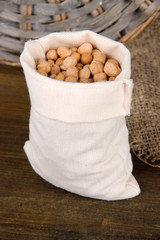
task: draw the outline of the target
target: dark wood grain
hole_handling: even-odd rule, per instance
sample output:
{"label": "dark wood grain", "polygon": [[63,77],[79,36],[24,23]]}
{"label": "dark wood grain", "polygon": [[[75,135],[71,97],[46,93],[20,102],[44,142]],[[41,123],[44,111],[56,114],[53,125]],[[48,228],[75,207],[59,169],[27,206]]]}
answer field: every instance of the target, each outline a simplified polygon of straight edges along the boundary
{"label": "dark wood grain", "polygon": [[22,70],[21,69],[0,65],[0,240],[46,240],[50,239],[67,240],[85,240],[128,239],[141,240],[160,239],[160,187],[159,183],[160,177],[160,172],[158,168],[153,168],[146,165],[133,156],[134,174],[140,185],[142,193],[137,197],[132,199],[120,201],[112,201],[110,202],[85,198],[65,191],[55,187],[45,181],[36,174],[32,169],[27,159],[23,150],[23,144],[28,138],[28,123],[30,107],[29,97]]}

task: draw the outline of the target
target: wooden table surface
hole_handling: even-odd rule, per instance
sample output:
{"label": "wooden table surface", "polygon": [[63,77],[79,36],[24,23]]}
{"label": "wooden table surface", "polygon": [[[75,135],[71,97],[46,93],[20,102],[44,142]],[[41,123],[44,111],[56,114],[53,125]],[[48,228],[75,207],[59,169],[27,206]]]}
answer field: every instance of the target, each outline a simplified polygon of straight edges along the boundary
{"label": "wooden table surface", "polygon": [[112,201],[110,202],[86,198],[76,195],[55,187],[45,181],[36,174],[32,169],[23,150],[24,141],[28,139],[28,125],[30,105],[27,88],[22,70],[23,69],[0,65],[0,240],[9,240],[13,239],[18,240],[46,240],[50,239],[67,240],[83,240],[130,239],[139,239],[143,240],[156,239],[160,239],[160,170],[146,165],[139,160],[133,157],[133,161],[134,169],[133,173],[140,185],[142,193],[137,197],[132,199],[120,201]]}

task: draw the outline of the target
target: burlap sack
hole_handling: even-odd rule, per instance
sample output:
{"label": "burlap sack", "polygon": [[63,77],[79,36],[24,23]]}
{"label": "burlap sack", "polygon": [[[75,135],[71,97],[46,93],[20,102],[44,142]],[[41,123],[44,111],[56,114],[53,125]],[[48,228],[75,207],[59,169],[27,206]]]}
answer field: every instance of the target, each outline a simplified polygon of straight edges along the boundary
{"label": "burlap sack", "polygon": [[[27,42],[20,59],[25,75],[29,91],[31,102],[30,129],[29,141],[25,143],[24,149],[33,168],[36,172],[46,180],[56,186],[81,195],[83,196],[106,200],[116,200],[130,198],[139,194],[140,190],[138,184],[132,174],[132,164],[128,139],[128,131],[126,125],[125,118],[130,112],[130,107],[133,83],[130,79],[130,53],[122,44],[99,35],[90,31],[81,31],[83,32],[54,33],[40,39]],[[91,43],[107,55],[116,59],[121,63],[122,71],[115,81],[88,83],[90,84],[63,82],[52,79],[38,74],[35,69],[35,59],[44,57],[47,50],[61,46],[67,46],[69,47],[78,46],[86,41]]]}
{"label": "burlap sack", "polygon": [[160,100],[159,102],[160,94],[160,58],[159,54],[160,44],[160,16],[156,21],[149,26],[142,34],[127,44],[127,46],[130,50],[132,54],[132,76],[134,80],[134,85],[131,116],[127,118],[127,125],[130,133],[129,137],[130,145],[132,151],[139,159],[153,167],[160,167]]}

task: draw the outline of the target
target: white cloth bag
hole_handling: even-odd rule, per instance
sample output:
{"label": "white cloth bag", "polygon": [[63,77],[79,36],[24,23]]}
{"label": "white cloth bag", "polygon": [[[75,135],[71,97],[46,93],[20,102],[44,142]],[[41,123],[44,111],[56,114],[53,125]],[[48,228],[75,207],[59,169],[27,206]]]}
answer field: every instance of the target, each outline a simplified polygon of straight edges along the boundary
{"label": "white cloth bag", "polygon": [[[56,186],[80,195],[93,198],[107,200],[117,200],[131,198],[139,194],[140,190],[139,186],[132,174],[132,163],[128,138],[128,132],[125,120],[125,115],[129,115],[133,84],[130,78],[130,53],[123,44],[112,40],[90,31],[82,31],[78,32],[69,32],[53,33],[41,38],[37,40],[31,40],[26,43],[25,47],[20,59],[24,72],[30,96],[31,104],[30,125],[29,141],[25,142],[24,149],[33,168],[41,177]],[[88,83],[77,83],[63,82],[46,77],[37,73],[35,69],[35,59],[44,57],[47,50],[64,46],[71,47],[78,46],[84,42],[89,42],[108,56],[115,58],[121,63],[122,71],[115,81]]]}

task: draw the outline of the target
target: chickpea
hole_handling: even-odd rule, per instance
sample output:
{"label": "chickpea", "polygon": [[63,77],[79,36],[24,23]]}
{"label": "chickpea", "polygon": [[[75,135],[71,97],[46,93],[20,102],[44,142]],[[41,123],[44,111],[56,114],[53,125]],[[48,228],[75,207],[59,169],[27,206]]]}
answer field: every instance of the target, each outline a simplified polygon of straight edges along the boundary
{"label": "chickpea", "polygon": [[110,77],[109,76],[108,81],[114,81],[115,79],[115,77]]}
{"label": "chickpea", "polygon": [[57,51],[54,49],[52,49],[48,51],[46,55],[46,58],[49,60],[57,60],[58,56]]}
{"label": "chickpea", "polygon": [[74,66],[70,66],[72,67],[67,68],[66,73],[67,78],[69,76],[73,76],[77,78],[78,80],[78,69]]}
{"label": "chickpea", "polygon": [[37,65],[37,69],[39,70],[43,70],[44,72],[49,73],[51,70],[51,63],[47,62],[48,61],[43,61]]}
{"label": "chickpea", "polygon": [[81,54],[85,53],[86,52],[91,54],[93,49],[93,47],[91,43],[86,42],[84,43],[78,48],[78,52]]}
{"label": "chickpea", "polygon": [[40,74],[48,77],[48,75],[44,70],[40,69],[39,71],[38,69],[38,73],[40,73]]}
{"label": "chickpea", "polygon": [[56,77],[55,79],[57,80],[64,81],[65,79],[65,78],[64,74],[60,72]]}
{"label": "chickpea", "polygon": [[121,71],[121,70],[118,65],[111,62],[109,62],[107,61],[104,67],[104,72],[110,77],[116,77]]}
{"label": "chickpea", "polygon": [[100,50],[96,49],[93,49],[92,54],[92,56],[95,56],[95,54],[100,53]]}
{"label": "chickpea", "polygon": [[84,64],[84,68],[86,68],[86,67],[90,69],[90,64],[86,64],[85,66]]}
{"label": "chickpea", "polygon": [[79,62],[81,57],[80,54],[81,53],[75,52],[74,52],[70,55],[76,58],[77,62]]}
{"label": "chickpea", "polygon": [[58,74],[60,73],[60,67],[56,64],[55,63],[53,67],[52,65],[51,72],[51,76],[53,73]]}
{"label": "chickpea", "polygon": [[96,61],[92,61],[90,65],[90,70],[93,75],[99,73],[103,72],[104,68],[104,65],[100,62]]}
{"label": "chickpea", "polygon": [[79,72],[79,78],[82,79],[89,79],[91,73],[89,68],[86,67],[86,68],[81,69]]}
{"label": "chickpea", "polygon": [[59,66],[63,64],[63,60],[65,60],[63,58],[59,58],[56,60],[56,64]]}
{"label": "chickpea", "polygon": [[57,74],[54,73],[50,75],[50,78],[56,79],[57,75]]}
{"label": "chickpea", "polygon": [[102,63],[103,65],[105,63],[106,59],[105,53],[104,55],[101,51],[98,51],[94,53],[94,58],[93,59],[94,61],[98,61]]}
{"label": "chickpea", "polygon": [[66,77],[66,71],[62,71],[61,73]]}
{"label": "chickpea", "polygon": [[92,60],[92,55],[89,53],[83,53],[81,57],[81,62],[84,64],[90,64]]}
{"label": "chickpea", "polygon": [[94,82],[93,78],[89,78],[89,83],[90,83]]}
{"label": "chickpea", "polygon": [[54,62],[55,61],[50,59],[45,61],[49,61],[48,62],[53,64]]}
{"label": "chickpea", "polygon": [[48,61],[51,65],[50,65],[52,69],[52,66],[54,66],[55,62],[52,60],[48,60]]}
{"label": "chickpea", "polygon": [[65,58],[71,55],[71,49],[70,49],[66,47],[59,47],[57,50],[58,55],[62,58],[64,59]]}
{"label": "chickpea", "polygon": [[79,81],[81,83],[89,83],[89,79],[85,78],[80,78]]}
{"label": "chickpea", "polygon": [[119,66],[119,62],[117,60],[113,59],[112,60],[111,58],[107,60],[107,62],[111,62],[116,65]]}
{"label": "chickpea", "polygon": [[80,77],[79,82],[84,83],[90,83],[94,82],[92,78],[87,79],[83,78],[81,78]]}
{"label": "chickpea", "polygon": [[80,70],[85,66],[81,63],[77,63],[76,67],[77,67],[78,70]]}
{"label": "chickpea", "polygon": [[39,58],[41,59],[37,59],[35,60],[36,66],[46,60],[44,59],[46,58]]}
{"label": "chickpea", "polygon": [[75,77],[73,76],[69,76],[65,78],[65,81],[70,82],[78,82],[78,79]]}
{"label": "chickpea", "polygon": [[79,51],[78,50],[77,47],[73,47],[71,48],[70,48],[72,53],[75,52]]}
{"label": "chickpea", "polygon": [[72,56],[68,56],[70,57],[66,57],[63,62],[63,66],[62,64],[61,69],[65,70],[69,67],[74,66],[76,66],[77,62],[76,58]]}
{"label": "chickpea", "polygon": [[107,81],[107,75],[103,72],[99,73],[98,73],[94,75],[94,80],[95,82],[102,81]]}

